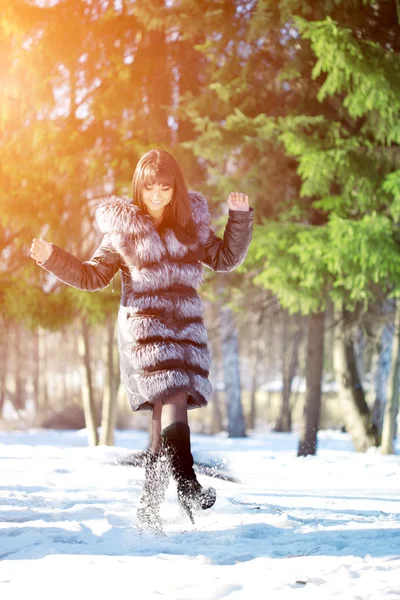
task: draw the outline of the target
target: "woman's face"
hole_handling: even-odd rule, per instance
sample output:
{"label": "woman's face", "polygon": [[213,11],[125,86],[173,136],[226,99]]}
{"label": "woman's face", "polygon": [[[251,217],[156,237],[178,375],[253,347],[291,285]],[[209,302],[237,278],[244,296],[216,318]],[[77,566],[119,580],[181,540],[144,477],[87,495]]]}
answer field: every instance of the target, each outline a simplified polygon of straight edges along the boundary
{"label": "woman's face", "polygon": [[142,201],[146,206],[150,214],[155,213],[160,214],[165,207],[171,202],[173,195],[173,189],[171,186],[163,185],[155,183],[154,185],[145,185],[142,190]]}

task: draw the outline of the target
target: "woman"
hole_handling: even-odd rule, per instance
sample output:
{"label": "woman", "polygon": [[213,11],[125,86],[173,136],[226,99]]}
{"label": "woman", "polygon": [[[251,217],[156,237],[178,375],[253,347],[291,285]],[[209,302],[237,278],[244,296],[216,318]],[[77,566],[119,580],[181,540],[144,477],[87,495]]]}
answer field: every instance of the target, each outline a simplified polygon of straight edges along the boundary
{"label": "woman", "polygon": [[147,152],[138,162],[133,178],[133,198],[131,202],[117,197],[108,198],[100,202],[96,210],[96,219],[104,238],[91,259],[83,263],[68,252],[44,240],[34,238],[31,248],[31,257],[41,266],[67,284],[82,290],[93,291],[107,287],[117,271],[121,270],[122,293],[118,321],[118,340],[121,375],[132,410],[152,410],[152,436],[145,463],[145,480],[138,515],[141,525],[159,531],[161,527],[159,510],[168,482],[169,469],[177,483],[178,499],[193,523],[192,509],[208,509],[215,503],[216,495],[214,488],[202,488],[193,469],[187,409],[206,406],[211,394],[211,385],[209,381],[210,357],[203,317],[203,304],[196,290],[202,282],[203,264],[215,271],[231,271],[243,262],[251,240],[253,215],[245,195],[233,192],[228,198],[229,216],[223,239],[216,236],[210,228],[210,215],[206,200],[201,194],[187,191],[182,172],[176,160],[166,151],[157,149]]}

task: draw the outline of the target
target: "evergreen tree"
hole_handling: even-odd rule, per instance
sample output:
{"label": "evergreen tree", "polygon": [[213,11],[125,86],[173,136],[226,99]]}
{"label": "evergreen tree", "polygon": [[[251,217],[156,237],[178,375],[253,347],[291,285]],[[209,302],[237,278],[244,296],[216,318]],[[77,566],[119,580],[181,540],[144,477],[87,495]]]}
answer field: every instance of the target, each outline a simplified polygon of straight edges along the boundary
{"label": "evergreen tree", "polygon": [[[353,310],[367,310],[368,304],[391,293],[400,275],[400,257],[395,239],[396,223],[398,219],[397,188],[400,98],[399,28],[395,1],[369,2],[298,2],[289,0],[278,4],[266,1],[237,6],[238,18],[247,34],[232,39],[226,61],[209,82],[208,105],[213,101],[217,107],[211,115],[205,114],[205,96],[189,105],[199,137],[190,145],[197,155],[205,155],[211,163],[210,178],[220,190],[238,181],[255,199],[259,218],[247,266],[259,268],[255,282],[274,291],[283,305],[291,311],[308,314],[322,326],[321,314],[331,302],[340,319]],[[301,447],[308,446],[311,453],[315,452],[318,424],[313,424],[312,440],[301,439]],[[366,447],[373,442],[367,418],[360,434],[364,439],[359,446]],[[353,397],[356,417],[360,420],[365,401],[358,407]],[[217,171],[227,174],[216,180]],[[224,42],[219,39],[216,45],[220,49]],[[309,360],[308,368],[316,372]]]}
{"label": "evergreen tree", "polygon": [[[0,141],[2,151],[0,205],[0,249],[3,261],[0,301],[4,312],[31,326],[54,327],[76,315],[98,315],[98,319],[109,319],[107,291],[97,296],[90,295],[83,301],[69,290],[58,289],[44,271],[38,270],[29,257],[29,246],[33,237],[46,237],[84,260],[89,257],[100,237],[92,234],[93,206],[90,201],[110,193],[130,195],[130,183],[137,159],[147,148],[162,145],[167,148],[178,139],[187,139],[192,133],[192,124],[178,114],[179,97],[182,90],[197,96],[203,60],[193,49],[193,40],[202,41],[195,25],[189,18],[193,2],[180,11],[171,3],[160,0],[150,0],[145,3],[126,0],[116,3],[109,1],[60,0],[53,2],[33,3],[29,0],[13,3],[0,0],[1,65],[8,78],[0,91]],[[203,168],[190,159],[185,162],[192,180],[200,175]],[[200,15],[207,3],[196,3]],[[21,292],[28,288],[31,292],[28,297]],[[51,298],[43,291],[52,288]],[[59,310],[63,301],[65,310]]]}

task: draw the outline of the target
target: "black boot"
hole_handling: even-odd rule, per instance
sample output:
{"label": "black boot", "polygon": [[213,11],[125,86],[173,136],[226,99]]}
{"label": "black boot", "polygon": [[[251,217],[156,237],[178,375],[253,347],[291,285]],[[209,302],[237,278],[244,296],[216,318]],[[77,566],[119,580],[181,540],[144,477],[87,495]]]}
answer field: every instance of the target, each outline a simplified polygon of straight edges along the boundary
{"label": "black boot", "polygon": [[164,499],[166,490],[168,486],[169,476],[168,461],[165,454],[162,450],[154,454],[150,450],[146,452],[145,463],[145,477],[143,489],[137,514],[140,528],[147,529],[162,535],[162,524],[160,516],[160,507]]}
{"label": "black boot", "polygon": [[216,498],[216,491],[213,487],[207,488],[203,488],[197,480],[193,467],[193,457],[191,453],[190,440],[190,428],[185,422],[175,422],[163,430],[162,435],[163,443],[169,458],[173,477],[177,483],[178,495],[178,501],[187,513],[192,523],[194,523],[192,510],[201,509],[208,509],[214,505]]}

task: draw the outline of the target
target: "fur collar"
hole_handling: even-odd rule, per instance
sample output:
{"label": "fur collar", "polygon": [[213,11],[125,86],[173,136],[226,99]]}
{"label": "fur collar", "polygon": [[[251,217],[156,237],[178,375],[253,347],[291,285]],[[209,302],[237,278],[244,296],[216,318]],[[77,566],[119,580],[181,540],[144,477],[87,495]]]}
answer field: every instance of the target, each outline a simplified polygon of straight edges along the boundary
{"label": "fur collar", "polygon": [[116,196],[111,196],[100,201],[96,209],[96,220],[100,230],[104,234],[109,234],[116,250],[131,263],[139,261],[142,265],[148,262],[156,262],[165,258],[180,259],[189,251],[197,251],[199,245],[203,245],[208,240],[211,219],[207,202],[203,195],[197,192],[189,192],[192,210],[193,220],[196,226],[198,235],[198,242],[187,246],[183,245],[176,237],[173,228],[167,226],[158,231],[150,216],[129,201]]}

